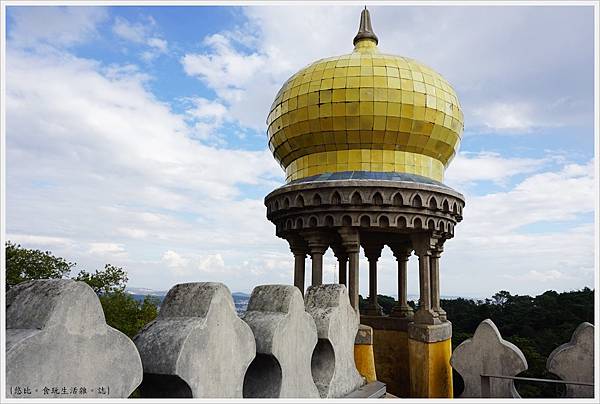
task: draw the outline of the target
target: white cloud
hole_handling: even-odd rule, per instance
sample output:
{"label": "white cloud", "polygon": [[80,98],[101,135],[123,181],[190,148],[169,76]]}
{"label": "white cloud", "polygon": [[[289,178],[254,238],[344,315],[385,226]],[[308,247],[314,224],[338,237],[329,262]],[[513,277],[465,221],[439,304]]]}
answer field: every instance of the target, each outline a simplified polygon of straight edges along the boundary
{"label": "white cloud", "polygon": [[187,265],[189,261],[174,251],[168,250],[163,254],[161,259],[167,266],[176,270],[180,270]]}
{"label": "white cloud", "polygon": [[541,271],[531,270],[521,275],[504,275],[508,278],[514,280],[532,282],[543,282],[554,281],[571,277],[557,270]]}
{"label": "white cloud", "polygon": [[121,254],[126,252],[123,245],[115,243],[106,242],[104,243],[90,243],[90,247],[89,252],[91,254]]}
{"label": "white cloud", "polygon": [[530,174],[537,171],[547,163],[549,159],[543,158],[538,159],[530,158],[506,158],[497,153],[487,152],[476,153],[462,152],[457,155],[448,168],[445,175],[445,180],[448,184],[458,188],[463,185],[483,181],[490,181],[502,185],[506,184],[507,180],[516,175]]}
{"label": "white cloud", "polygon": [[[281,171],[267,150],[249,151],[207,145],[205,141],[232,134],[218,130],[235,120],[248,127],[263,129],[266,112],[280,84],[300,67],[320,57],[349,52],[358,20],[358,7],[314,7],[251,7],[243,9],[249,21],[240,28],[207,36],[205,52],[187,52],[181,60],[188,74],[201,79],[218,98],[190,98],[186,113],[176,113],[147,89],[149,76],[134,65],[107,65],[59,51],[44,55],[16,50],[22,30],[12,34],[7,59],[6,118],[7,134],[7,232],[24,243],[51,247],[54,254],[100,269],[107,260],[128,270],[131,285],[165,289],[176,282],[205,280],[224,281],[234,290],[248,291],[255,284],[292,282],[293,260],[286,242],[274,236],[274,227],[266,219],[262,197],[282,181]],[[442,262],[442,289],[444,294],[490,294],[503,288],[520,293],[532,293],[549,288],[561,290],[593,284],[593,227],[584,216],[594,211],[594,164],[566,164],[555,160],[513,157],[484,152],[459,154],[448,170],[449,183],[466,186],[487,180],[505,187],[504,192],[466,196],[465,220],[456,227],[456,238],[447,242]],[[515,111],[490,108],[467,118],[470,126],[488,121],[490,128],[540,127],[579,121],[586,113],[586,92],[581,92],[576,67],[586,63],[571,45],[584,34],[558,26],[554,34],[543,26],[538,35],[546,35],[554,48],[539,45],[532,56],[524,50],[533,49],[529,38],[511,44],[519,58],[506,58],[505,38],[496,38],[499,27],[522,34],[527,23],[537,30],[542,23],[536,13],[522,27],[517,12],[498,11],[498,21],[488,19],[476,8],[373,8],[372,14],[382,49],[426,61],[456,84],[467,113],[483,105],[500,105],[489,100],[492,92],[507,106],[547,103],[547,107]],[[170,45],[153,31],[145,37],[136,36],[137,23],[127,22],[133,30],[127,40],[149,51],[169,51]],[[387,248],[381,262],[380,292],[394,295],[396,266]],[[94,29],[57,39],[53,44],[71,45],[96,34]],[[332,257],[329,251],[325,258],[325,280],[333,281]],[[410,292],[417,293],[415,259],[411,259]],[[362,259],[361,292],[367,291],[366,261]],[[541,76],[525,66],[546,66],[549,76]],[[518,176],[528,176],[509,189],[508,184]],[[44,35],[33,32],[36,43],[45,42]],[[528,231],[526,226],[540,226],[542,231]],[[558,71],[566,77],[556,81]],[[482,35],[473,37],[473,28]]]}
{"label": "white cloud", "polygon": [[153,20],[147,20],[144,24],[140,23],[133,23],[124,18],[120,17],[116,17],[112,28],[114,33],[120,37],[131,42],[142,43],[146,42],[146,38]]}
{"label": "white cloud", "polygon": [[82,6],[72,7],[46,6],[13,6],[8,9],[10,18],[13,24],[9,32],[8,38],[11,46],[26,47],[38,47],[46,45],[59,46],[70,46],[82,43],[94,37],[98,34],[96,26],[107,18],[107,10],[102,7],[86,7]]}
{"label": "white cloud", "polygon": [[596,184],[593,161],[586,164],[568,164],[559,171],[546,171],[529,176],[509,191],[503,192],[491,193],[481,196],[466,196],[467,202],[464,212],[465,225],[460,230],[462,236],[474,236],[478,234],[488,238],[492,235],[501,235],[527,225],[539,223],[560,223],[575,219],[578,215],[594,212],[595,206],[595,188]]}
{"label": "white cloud", "polygon": [[144,45],[149,48],[140,53],[141,58],[147,62],[153,60],[161,54],[166,54],[168,50],[168,41],[156,35],[157,24],[154,19],[149,17],[142,17],[142,21],[137,22],[133,22],[121,17],[116,17],[113,24],[112,29],[115,34],[122,39],[140,45]]}
{"label": "white cloud", "polygon": [[199,139],[209,142],[224,143],[218,131],[224,123],[230,120],[228,108],[220,102],[215,100],[211,100],[201,97],[192,97],[185,100],[189,105],[185,112],[191,125],[194,127],[194,136]]}
{"label": "white cloud", "polygon": [[[206,271],[220,268],[219,257],[233,268],[260,249],[268,252],[281,248],[272,226],[266,219],[261,197],[281,181],[281,171],[268,151],[248,151],[206,146],[191,139],[195,129],[186,123],[187,116],[173,113],[168,106],[158,101],[144,87],[145,78],[134,69],[113,67],[109,70],[97,63],[67,54],[39,55],[14,50],[8,51],[7,70],[7,154],[7,229],[9,234],[27,234],[52,238],[41,240],[56,254],[78,262],[85,267],[101,267],[106,261],[126,268],[130,275],[130,284],[163,287],[177,280],[219,279],[219,273]],[[199,245],[206,249],[210,260],[195,259],[190,261],[193,271],[175,275],[160,272],[161,258],[155,251],[176,251],[186,259]],[[216,104],[200,102],[198,113],[222,119],[223,110]],[[256,199],[243,199],[239,186],[252,185],[260,196]],[[73,245],[58,246],[54,238],[77,240]],[[233,289],[244,289],[248,284],[233,279]],[[32,185],[40,182],[49,185],[42,187]]]}
{"label": "white cloud", "polygon": [[[593,124],[593,93],[589,84],[593,78],[593,13],[591,8],[575,7],[560,9],[533,7],[497,7],[492,14],[489,8],[456,6],[452,7],[374,6],[370,8],[374,29],[380,39],[380,49],[384,52],[406,56],[425,63],[438,71],[454,85],[464,108],[467,132],[480,131],[499,133],[528,133],[547,127]],[[246,7],[241,10],[247,19],[243,25],[204,37],[205,51],[186,54],[181,60],[187,74],[199,78],[229,105],[233,117],[243,125],[264,131],[264,121],[274,96],[286,79],[309,63],[321,58],[350,52],[358,24],[360,6],[301,6],[281,7]]]}
{"label": "white cloud", "polygon": [[56,247],[66,247],[71,245],[75,242],[67,238],[47,236],[34,235],[28,234],[16,234],[7,234],[6,239],[14,243],[18,244],[22,244],[25,246],[33,246]]}
{"label": "white cloud", "polygon": [[536,121],[533,115],[533,105],[522,102],[515,103],[496,103],[475,109],[473,112],[474,117],[480,120],[481,124],[487,130],[500,132],[504,131],[511,132],[530,132],[534,126]]}

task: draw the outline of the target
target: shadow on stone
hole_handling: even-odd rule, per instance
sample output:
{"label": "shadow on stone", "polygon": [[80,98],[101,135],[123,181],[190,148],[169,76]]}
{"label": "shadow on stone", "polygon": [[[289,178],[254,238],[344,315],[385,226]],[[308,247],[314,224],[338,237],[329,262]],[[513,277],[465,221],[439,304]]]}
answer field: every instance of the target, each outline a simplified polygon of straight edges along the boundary
{"label": "shadow on stone", "polygon": [[190,386],[183,380],[179,377],[174,375],[167,375],[153,374],[145,373],[142,384],[139,386],[142,397],[171,398],[193,398]]}
{"label": "shadow on stone", "polygon": [[280,395],[282,378],[282,371],[278,361],[272,355],[257,354],[255,358],[247,370],[244,381],[243,394],[243,398],[260,398],[277,397]]}
{"label": "shadow on stone", "polygon": [[327,389],[333,377],[335,366],[335,355],[333,347],[329,341],[325,339],[319,339],[312,356],[311,363],[311,368],[312,376],[321,396],[327,393]]}

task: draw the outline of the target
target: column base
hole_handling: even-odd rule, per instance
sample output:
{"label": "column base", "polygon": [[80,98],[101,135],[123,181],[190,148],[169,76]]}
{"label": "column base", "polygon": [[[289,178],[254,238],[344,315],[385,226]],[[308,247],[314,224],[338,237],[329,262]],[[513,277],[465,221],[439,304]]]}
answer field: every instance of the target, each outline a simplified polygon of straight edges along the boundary
{"label": "column base", "polygon": [[359,374],[365,378],[368,384],[377,380],[374,357],[373,346],[373,329],[368,326],[360,324],[355,340],[354,353],[355,364]]}
{"label": "column base", "polygon": [[381,306],[377,305],[376,306],[370,305],[365,308],[361,314],[364,314],[370,316],[383,316],[383,312]]}
{"label": "column base", "polygon": [[411,323],[408,327],[408,345],[410,369],[410,397],[415,398],[453,398],[452,369],[450,365],[450,359],[452,352],[451,340],[452,330],[451,323],[447,321],[443,323],[434,325],[418,324]]}
{"label": "column base", "polygon": [[440,318],[439,320],[438,314],[431,309],[427,309],[419,308],[414,315],[414,319],[415,323],[429,325],[436,325],[441,323]]}
{"label": "column base", "polygon": [[414,313],[413,309],[409,306],[405,306],[395,305],[392,309],[390,316],[392,317],[408,319],[412,319],[414,317]]}

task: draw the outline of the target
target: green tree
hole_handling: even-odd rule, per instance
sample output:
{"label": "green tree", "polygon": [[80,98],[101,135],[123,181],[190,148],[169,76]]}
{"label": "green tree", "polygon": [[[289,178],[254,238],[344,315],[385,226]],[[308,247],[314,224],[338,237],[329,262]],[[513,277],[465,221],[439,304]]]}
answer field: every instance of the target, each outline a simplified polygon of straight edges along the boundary
{"label": "green tree", "polygon": [[148,323],[156,318],[158,311],[158,298],[150,296],[146,296],[142,302],[136,300],[130,295],[122,291],[115,291],[108,294],[104,294],[99,297],[105,314],[107,324],[132,338]]}
{"label": "green tree", "polygon": [[45,279],[64,278],[70,273],[71,269],[75,264],[67,261],[62,258],[53,256],[51,252],[24,248],[17,244],[7,241],[5,245],[6,259],[6,290],[24,281],[36,279]]}
{"label": "green tree", "polygon": [[78,281],[82,281],[88,284],[98,295],[109,294],[115,292],[120,292],[124,291],[128,281],[127,273],[120,267],[117,267],[106,263],[104,270],[96,270],[95,273],[91,274],[83,270],[79,272],[77,276],[72,279]]}
{"label": "green tree", "polygon": [[[71,279],[87,283],[98,295],[104,312],[107,324],[131,337],[138,333],[144,325],[156,318],[158,311],[159,300],[148,296],[140,303],[124,291],[128,281],[127,272],[121,268],[107,263],[103,270],[96,270],[93,274],[83,270]],[[6,269],[7,289],[25,280],[41,279],[64,278],[68,276],[75,264],[54,256],[50,252],[23,248],[8,241],[6,245]]]}

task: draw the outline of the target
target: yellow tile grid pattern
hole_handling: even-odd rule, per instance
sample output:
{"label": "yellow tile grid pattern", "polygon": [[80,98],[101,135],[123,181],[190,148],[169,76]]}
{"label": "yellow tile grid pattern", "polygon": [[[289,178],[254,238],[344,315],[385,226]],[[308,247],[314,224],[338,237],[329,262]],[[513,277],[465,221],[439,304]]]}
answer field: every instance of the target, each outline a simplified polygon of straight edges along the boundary
{"label": "yellow tile grid pattern", "polygon": [[291,162],[286,168],[286,182],[323,173],[349,171],[396,172],[416,174],[428,177],[443,182],[444,166],[441,161],[425,155],[402,151],[392,150],[350,149],[315,153],[303,156]]}
{"label": "yellow tile grid pattern", "polygon": [[[458,150],[463,129],[463,115],[456,94],[447,81],[434,71],[418,62],[407,58],[379,53],[373,41],[360,41],[353,53],[320,60],[303,69],[288,80],[277,94],[267,119],[270,150],[291,178],[290,173],[299,178],[303,175],[309,175],[307,168],[315,165],[304,166],[300,169],[287,169],[291,164],[316,153],[355,150],[367,150],[408,152],[406,155],[423,155],[439,161],[443,167],[447,166]],[[371,160],[357,160],[363,168],[369,164],[368,170],[379,171],[379,162]],[[398,164],[394,161],[396,171],[409,165]],[[317,167],[331,167],[328,163]]]}

